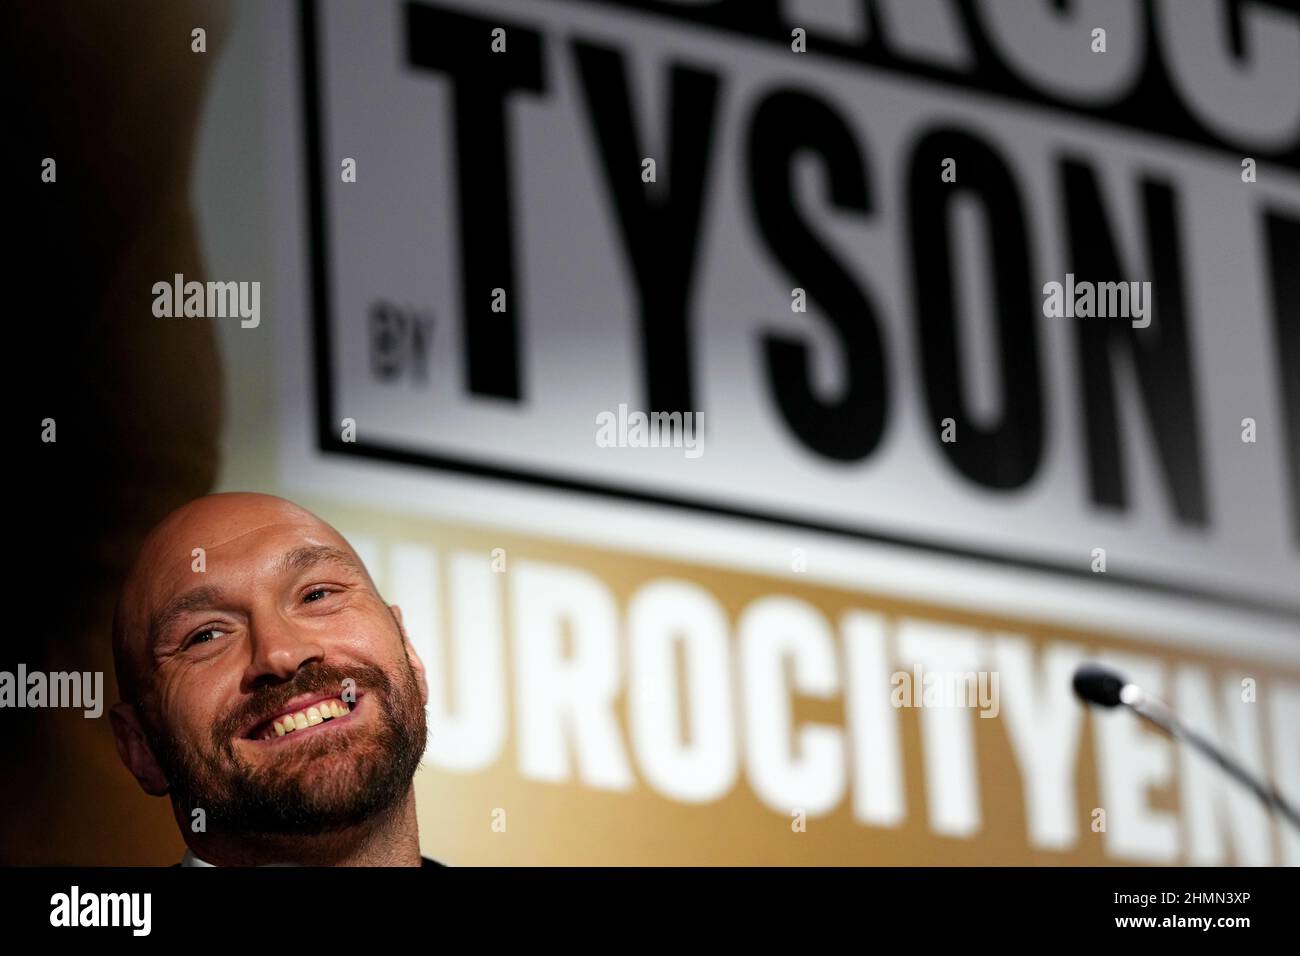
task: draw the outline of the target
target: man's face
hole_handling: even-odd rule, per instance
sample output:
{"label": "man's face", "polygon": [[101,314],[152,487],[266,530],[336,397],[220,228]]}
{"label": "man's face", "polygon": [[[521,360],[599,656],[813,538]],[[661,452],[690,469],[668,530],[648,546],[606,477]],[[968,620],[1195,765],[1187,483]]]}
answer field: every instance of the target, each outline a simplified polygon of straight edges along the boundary
{"label": "man's face", "polygon": [[[216,521],[182,522],[153,545],[138,586],[137,628],[147,634],[142,663],[141,720],[180,814],[203,808],[208,829],[228,833],[290,834],[331,832],[354,826],[393,806],[407,790],[424,749],[426,732],[419,661],[352,550],[334,531],[302,510],[271,498]],[[194,571],[193,548],[203,548],[206,571]]]}

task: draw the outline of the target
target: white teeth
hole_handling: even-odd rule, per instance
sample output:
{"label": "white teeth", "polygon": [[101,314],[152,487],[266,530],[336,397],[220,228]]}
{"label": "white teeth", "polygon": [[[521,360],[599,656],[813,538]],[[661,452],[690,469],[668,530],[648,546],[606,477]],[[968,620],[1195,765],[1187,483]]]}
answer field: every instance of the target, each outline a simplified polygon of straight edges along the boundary
{"label": "white teeth", "polygon": [[272,726],[262,733],[260,740],[271,740],[302,729],[339,717],[346,716],[350,711],[349,707],[338,700],[333,699],[319,702],[303,711],[277,718],[272,722]]}

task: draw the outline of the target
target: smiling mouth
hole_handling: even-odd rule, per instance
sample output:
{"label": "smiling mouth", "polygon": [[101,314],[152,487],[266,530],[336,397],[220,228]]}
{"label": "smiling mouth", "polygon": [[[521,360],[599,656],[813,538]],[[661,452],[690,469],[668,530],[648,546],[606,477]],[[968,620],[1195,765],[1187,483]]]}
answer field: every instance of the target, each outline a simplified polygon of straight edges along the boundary
{"label": "smiling mouth", "polygon": [[263,742],[276,742],[285,737],[307,734],[327,724],[335,724],[347,721],[358,706],[364,695],[359,693],[356,701],[349,702],[338,697],[328,697],[295,707],[259,724],[245,735],[245,739]]}

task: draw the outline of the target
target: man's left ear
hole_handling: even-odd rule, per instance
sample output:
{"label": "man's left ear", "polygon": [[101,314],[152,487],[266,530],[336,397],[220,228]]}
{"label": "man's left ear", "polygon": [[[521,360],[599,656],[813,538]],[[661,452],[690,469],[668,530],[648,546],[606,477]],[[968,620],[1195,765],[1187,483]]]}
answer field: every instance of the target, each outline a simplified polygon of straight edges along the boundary
{"label": "man's left ear", "polygon": [[393,603],[389,609],[396,623],[401,636],[409,663],[416,675],[424,705],[428,704],[428,690],[424,667],[405,628],[400,607]]}

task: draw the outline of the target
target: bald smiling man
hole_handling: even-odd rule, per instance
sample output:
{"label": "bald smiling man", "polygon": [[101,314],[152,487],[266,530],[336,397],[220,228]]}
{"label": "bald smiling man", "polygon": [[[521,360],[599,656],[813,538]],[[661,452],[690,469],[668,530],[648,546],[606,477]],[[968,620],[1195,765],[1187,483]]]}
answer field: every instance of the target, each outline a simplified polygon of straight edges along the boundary
{"label": "bald smiling man", "polygon": [[422,664],[405,631],[398,606],[385,604],[359,557],[337,531],[311,513],[286,500],[261,494],[231,493],[206,496],[176,509],[151,531],[125,581],[113,623],[115,666],[122,698],[109,714],[120,758],[148,794],[170,797],[174,816],[188,848],[182,866],[441,866],[419,852],[413,777],[425,748],[427,688]]}

